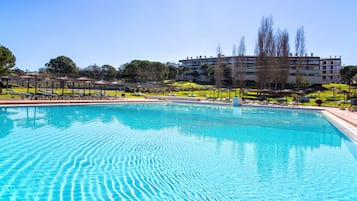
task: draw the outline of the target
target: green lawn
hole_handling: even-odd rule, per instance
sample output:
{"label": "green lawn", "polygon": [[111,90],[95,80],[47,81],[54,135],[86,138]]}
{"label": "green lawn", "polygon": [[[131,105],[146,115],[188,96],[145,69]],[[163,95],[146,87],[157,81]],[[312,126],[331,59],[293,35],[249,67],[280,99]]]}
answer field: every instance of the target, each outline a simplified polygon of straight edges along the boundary
{"label": "green lawn", "polygon": [[[169,88],[151,90],[154,92],[142,92],[143,96],[138,96],[137,94],[128,92],[117,92],[113,90],[106,90],[105,94],[113,97],[117,94],[118,98],[124,93],[127,98],[150,96],[165,96],[172,95],[186,97],[215,98],[231,98],[236,96],[240,96],[239,89],[235,90],[222,89],[220,90],[215,89],[210,85],[201,85],[190,82],[173,82],[170,89],[175,89],[170,91]],[[349,107],[350,103],[344,101],[349,100],[351,96],[357,97],[357,90],[353,89],[349,86],[344,84],[327,84],[322,86],[327,90],[318,91],[303,95],[311,98],[308,103],[298,103],[301,105],[309,105],[316,106],[315,100],[319,99],[322,100],[322,106],[338,106],[340,101],[340,106]],[[5,95],[6,89],[3,89],[3,94],[0,95],[0,99],[20,99],[20,95],[6,94]],[[245,99],[258,99],[262,97],[255,92],[246,92],[243,97]],[[27,88],[23,87],[15,87],[10,90],[19,93],[27,93]],[[280,101],[278,100],[284,97],[270,97],[266,95],[266,99],[269,101]],[[290,95],[285,97],[287,102],[293,101],[293,97],[298,95]],[[63,94],[72,94],[72,89],[64,89]],[[53,91],[60,96],[63,90],[58,88]],[[91,90],[91,94],[99,94],[101,90]],[[36,89],[30,88],[28,93],[34,93]],[[84,90],[80,89],[75,91],[75,93],[80,94]],[[38,89],[38,91],[47,91],[44,89]],[[85,94],[89,93],[88,88]],[[345,93],[350,92],[352,93]]]}

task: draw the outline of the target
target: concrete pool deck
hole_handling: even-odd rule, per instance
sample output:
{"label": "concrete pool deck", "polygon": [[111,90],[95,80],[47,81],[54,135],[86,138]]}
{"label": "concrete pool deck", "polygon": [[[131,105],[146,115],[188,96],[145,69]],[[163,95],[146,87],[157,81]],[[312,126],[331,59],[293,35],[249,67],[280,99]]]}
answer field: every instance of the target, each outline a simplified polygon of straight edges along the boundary
{"label": "concrete pool deck", "polygon": [[[357,112],[353,112],[346,110],[342,110],[338,108],[328,107],[301,106],[281,106],[259,105],[253,105],[249,104],[245,106],[275,107],[282,108],[303,109],[322,110],[324,115],[339,129],[341,130],[353,140],[357,143]],[[186,102],[181,100],[174,101],[176,100],[149,99],[145,98],[120,98],[122,99],[104,100],[28,100],[0,99],[0,106],[21,105],[26,105],[47,104],[76,104],[109,103],[124,103],[147,102]],[[199,101],[185,101],[188,103],[213,104],[218,104],[217,102]],[[219,104],[229,105],[229,103],[221,103]]]}

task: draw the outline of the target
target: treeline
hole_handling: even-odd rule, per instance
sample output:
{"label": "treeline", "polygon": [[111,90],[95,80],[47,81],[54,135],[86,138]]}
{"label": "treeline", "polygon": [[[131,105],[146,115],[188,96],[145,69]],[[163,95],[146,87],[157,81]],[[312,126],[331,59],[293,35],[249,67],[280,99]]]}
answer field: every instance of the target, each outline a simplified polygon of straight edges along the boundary
{"label": "treeline", "polygon": [[146,60],[134,60],[121,66],[121,67],[117,69],[112,66],[107,64],[102,66],[95,65],[91,65],[87,67],[82,69],[77,67],[77,65],[69,58],[65,56],[60,56],[51,60],[44,66],[46,67],[39,70],[42,73],[46,73],[54,75],[59,76],[65,75],[74,77],[79,76],[90,77],[88,78],[108,80],[109,81],[119,79],[123,79],[131,81],[162,81],[168,79],[176,79],[178,73],[178,69],[172,66],[168,66],[162,63],[158,62],[154,62]]}
{"label": "treeline", "polygon": [[176,78],[178,74],[178,70],[177,68],[172,66],[168,66],[162,63],[158,62],[153,62],[145,60],[134,60],[129,63],[125,64],[123,67],[122,74],[123,78],[125,78],[132,81],[138,81],[136,80],[145,81],[162,81],[168,79],[176,79]]}
{"label": "treeline", "polygon": [[[286,29],[281,30],[281,29],[274,30],[274,24],[272,16],[268,17],[263,17],[258,32],[255,50],[255,54],[257,57],[256,65],[254,66],[256,71],[256,78],[255,83],[258,88],[285,88],[288,78],[290,69],[289,58],[290,54],[289,34]],[[245,53],[245,48],[244,35],[241,39],[238,49],[236,51],[235,44],[233,47],[233,60],[229,70],[223,60],[220,44],[217,48],[217,63],[214,69],[214,76],[215,84],[218,88],[222,86],[223,82],[231,84],[235,87],[239,86],[244,87],[246,78],[244,69],[247,67],[243,57]],[[304,28],[300,26],[297,30],[295,40],[295,55],[298,59],[306,54]],[[309,84],[303,73],[303,61],[297,59],[296,67],[295,80],[297,86],[302,87]]]}

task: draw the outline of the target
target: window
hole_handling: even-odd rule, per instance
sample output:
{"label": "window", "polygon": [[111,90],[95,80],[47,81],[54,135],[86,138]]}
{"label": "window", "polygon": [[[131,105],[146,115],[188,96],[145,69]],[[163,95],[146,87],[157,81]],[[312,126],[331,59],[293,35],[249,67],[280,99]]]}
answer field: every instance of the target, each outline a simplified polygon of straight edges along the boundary
{"label": "window", "polygon": [[322,79],[325,80],[326,80],[326,76],[323,76]]}
{"label": "window", "polygon": [[331,81],[333,78],[333,76],[330,76]]}

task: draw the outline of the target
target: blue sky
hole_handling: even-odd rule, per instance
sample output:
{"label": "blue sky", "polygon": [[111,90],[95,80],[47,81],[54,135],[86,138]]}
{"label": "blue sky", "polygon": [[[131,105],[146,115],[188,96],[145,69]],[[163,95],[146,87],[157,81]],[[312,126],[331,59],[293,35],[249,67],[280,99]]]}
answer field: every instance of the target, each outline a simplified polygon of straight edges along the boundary
{"label": "blue sky", "polygon": [[100,65],[109,64],[117,67],[134,59],[144,59],[163,62],[176,62],[187,57],[206,56],[215,56],[216,48],[219,43],[225,55],[231,55],[233,44],[238,46],[241,36],[245,37],[247,54],[254,54],[255,45],[259,26],[263,16],[273,16],[274,22],[274,28],[287,29],[290,35],[290,50],[294,52],[295,33],[298,27],[304,26],[307,52],[322,57],[341,56],[343,65],[357,64],[357,28],[356,24],[357,14],[357,1],[351,0],[340,1],[336,0],[272,0],[268,1],[248,0],[222,0],[218,1],[200,0],[28,0],[0,0],[0,44],[9,48],[17,58],[16,66],[24,70],[34,71],[42,67],[52,58],[63,55],[69,57],[81,68],[94,64]]}

